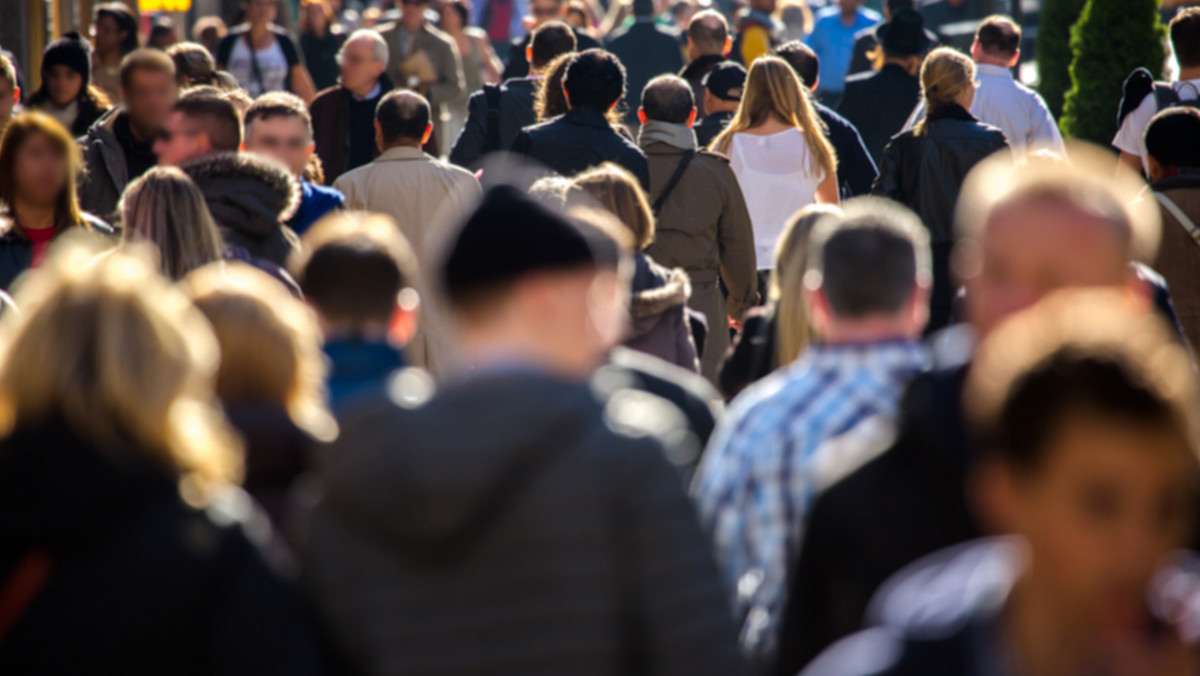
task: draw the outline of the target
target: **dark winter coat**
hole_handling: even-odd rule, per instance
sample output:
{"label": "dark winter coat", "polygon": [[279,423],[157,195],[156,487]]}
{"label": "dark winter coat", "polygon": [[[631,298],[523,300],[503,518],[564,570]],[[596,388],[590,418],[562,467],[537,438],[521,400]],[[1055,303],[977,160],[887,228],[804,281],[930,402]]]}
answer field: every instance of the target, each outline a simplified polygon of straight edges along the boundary
{"label": "dark winter coat", "polygon": [[648,256],[638,252],[635,256],[635,270],[632,282],[631,326],[624,343],[626,347],[652,355],[693,372],[699,372],[696,350],[692,340],[686,313],[686,304],[691,294],[691,286],[686,272],[679,268],[669,269],[657,264]]}
{"label": "dark winter coat", "polygon": [[955,287],[950,275],[950,258],[954,240],[953,216],[960,190],[967,175],[974,166],[994,153],[1009,148],[1004,136],[999,129],[980,122],[959,106],[953,104],[930,115],[927,134],[918,136],[913,129],[897,135],[887,145],[873,192],[904,204],[916,212],[930,232],[934,274],[929,332],[948,325],[952,307]]}
{"label": "dark winter coat", "polygon": [[693,130],[696,135],[698,146],[702,148],[709,148],[712,142],[729,124],[732,120],[734,116],[734,112],[724,112],[712,113],[708,115],[694,126]]}
{"label": "dark winter coat", "polygon": [[183,503],[175,482],[149,461],[150,451],[103,452],[79,440],[61,423],[19,431],[0,443],[0,580],[7,581],[18,563],[40,548],[48,557],[48,576],[0,644],[0,673],[11,674],[314,674],[323,673],[319,642],[297,593],[269,564],[262,551],[262,529],[245,495],[235,490],[202,512]]}
{"label": "dark winter coat", "polygon": [[[1154,267],[1166,280],[1180,321],[1193,348],[1200,348],[1200,242],[1190,230],[1171,210],[1160,204],[1162,219],[1162,240]],[[1160,179],[1152,185],[1153,193],[1166,197],[1195,226],[1200,226],[1200,168],[1183,170],[1172,176]],[[1156,199],[1156,195],[1146,194],[1141,199]]]}
{"label": "dark winter coat", "polygon": [[[6,218],[0,218],[0,290],[9,291],[14,283],[21,275],[32,267],[33,259],[33,243]],[[98,235],[111,238],[115,236],[114,230],[104,221],[85,213],[86,225],[77,227],[86,227]],[[63,233],[57,232],[55,238]],[[74,228],[65,228],[64,231]]]}
{"label": "dark winter coat", "polygon": [[309,543],[303,550],[305,580],[344,651],[365,674],[635,674],[726,675],[738,672],[734,632],[710,548],[659,437],[636,421],[670,420],[668,405],[647,394],[627,390],[604,406],[588,386],[507,368],[457,382],[429,400],[425,387],[392,386],[391,398],[361,404],[342,423],[341,435],[320,467],[325,490],[307,520]]}
{"label": "dark winter coat", "polygon": [[[340,84],[319,92],[310,105],[315,151],[322,163],[326,183],[330,185],[340,176],[353,167],[349,167],[350,157],[350,103],[354,95]],[[385,72],[380,78],[380,98],[394,87],[390,79]],[[379,151],[376,146],[373,156],[378,157]]]}
{"label": "dark winter coat", "polygon": [[312,436],[295,424],[286,411],[276,406],[249,402],[224,402],[224,408],[227,418],[244,442],[245,462],[244,489],[260,504],[277,527],[282,527],[288,502],[287,497],[293,482],[311,466],[310,459],[316,443]]}
{"label": "dark winter coat", "polygon": [[909,73],[904,67],[893,63],[884,65],[879,71],[858,74],[846,78],[843,97],[837,111],[858,130],[871,157],[878,163],[882,161],[884,149],[893,136],[901,131],[920,99],[921,85],[918,77]]}
{"label": "dark winter coat", "polygon": [[330,367],[327,380],[330,404],[335,414],[350,410],[349,405],[359,397],[368,394],[378,395],[383,392],[389,376],[405,366],[406,360],[403,352],[387,342],[343,338],[327,340],[323,348]]}
{"label": "dark winter coat", "polygon": [[[803,676],[982,676],[1011,672],[1015,656],[1010,650],[1003,618],[1005,606],[1022,568],[1024,557],[1020,541],[1005,539],[987,539],[944,550],[917,562],[888,582],[872,604],[872,627],[832,646],[805,671]],[[1171,583],[1154,585],[1148,591],[1146,614],[1150,632],[1178,631],[1168,623],[1187,628],[1200,618],[1200,604],[1193,593],[1200,581],[1200,564],[1194,555],[1181,555],[1160,572],[1160,578]],[[1155,610],[1170,609],[1170,619],[1155,614]]]}
{"label": "dark winter coat", "polygon": [[693,92],[694,101],[697,109],[697,119],[703,119],[706,115],[703,105],[705,90],[703,83],[704,77],[718,64],[728,60],[724,55],[702,55],[689,63],[680,70],[679,77],[687,81]]}
{"label": "dark winter coat", "polygon": [[203,194],[211,215],[221,231],[226,243],[246,250],[252,257],[264,259],[281,266],[286,266],[288,258],[299,246],[299,239],[291,229],[283,225],[295,212],[299,204],[301,192],[299,181],[278,162],[253,154],[241,152],[221,152],[192,160],[179,166],[196,184]]}
{"label": "dark winter coat", "polygon": [[560,175],[570,177],[605,162],[613,162],[627,170],[636,177],[644,189],[649,189],[649,177],[646,157],[633,141],[614,130],[603,113],[587,109],[574,109],[557,118],[525,129],[517,135],[512,147],[513,152],[528,156]]}
{"label": "dark winter coat", "polygon": [[[534,109],[537,81],[526,77],[507,81],[500,85],[498,145],[494,150],[506,150],[512,147],[513,142],[522,129],[537,123],[537,116]],[[465,168],[475,168],[478,162],[488,151],[486,147],[488,118],[488,101],[484,90],[471,95],[468,104],[468,117],[459,136],[455,141],[449,156],[451,162]]]}
{"label": "dark winter coat", "polygon": [[709,382],[695,373],[629,348],[617,347],[610,353],[608,362],[597,370],[592,380],[598,390],[615,390],[633,389],[651,394],[668,402],[681,412],[686,420],[687,430],[693,435],[681,443],[682,453],[667,457],[680,473],[685,487],[690,486],[692,477],[717,423],[717,418],[723,411],[723,405],[718,394]]}
{"label": "dark winter coat", "polygon": [[725,399],[729,401],[747,387],[765,377],[778,368],[777,342],[777,326],[775,304],[770,304],[754,308],[746,313],[741,329],[733,339],[719,370],[718,385]]}
{"label": "dark winter coat", "polygon": [[837,159],[837,174],[841,198],[846,199],[869,194],[873,183],[878,176],[878,169],[875,159],[868,150],[858,129],[850,122],[832,110],[814,99],[813,104],[814,109],[827,129],[827,137],[835,151]]}
{"label": "dark winter coat", "polygon": [[642,91],[650,80],[659,75],[677,73],[684,65],[677,32],[657,25],[651,17],[637,20],[626,29],[613,36],[607,43],[607,50],[617,56],[626,68],[625,119],[627,124],[637,125],[637,112],[641,102]]}
{"label": "dark winter coat", "polygon": [[124,150],[117,137],[115,127],[117,117],[124,112],[118,108],[108,112],[93,125],[79,141],[86,172],[77,189],[78,200],[81,208],[111,222],[118,222],[118,207],[121,196],[130,181]]}

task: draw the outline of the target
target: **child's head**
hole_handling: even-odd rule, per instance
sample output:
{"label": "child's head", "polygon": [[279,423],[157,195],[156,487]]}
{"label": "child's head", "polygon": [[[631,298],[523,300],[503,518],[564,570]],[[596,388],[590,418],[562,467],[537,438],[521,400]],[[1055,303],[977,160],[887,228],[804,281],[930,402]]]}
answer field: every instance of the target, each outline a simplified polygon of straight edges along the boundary
{"label": "child's head", "polygon": [[978,472],[976,486],[984,516],[996,529],[1021,536],[1029,543],[1031,558],[1027,578],[1046,601],[1107,627],[1129,627],[1144,617],[1146,587],[1168,553],[1187,544],[1196,500],[1199,436],[1196,377],[1186,352],[1157,316],[1115,292],[1079,291],[1055,295],[1005,323],[986,340],[970,370],[966,407],[991,455]]}

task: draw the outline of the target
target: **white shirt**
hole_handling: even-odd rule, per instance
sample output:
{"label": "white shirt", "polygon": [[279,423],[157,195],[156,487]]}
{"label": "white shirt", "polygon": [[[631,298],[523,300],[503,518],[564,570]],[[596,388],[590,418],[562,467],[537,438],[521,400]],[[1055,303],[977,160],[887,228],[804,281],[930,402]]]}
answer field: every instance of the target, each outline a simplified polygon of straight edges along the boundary
{"label": "white shirt", "polygon": [[236,40],[229,56],[228,72],[234,76],[251,97],[256,97],[264,92],[284,91],[289,69],[288,62],[277,37],[268,48],[254,51],[254,58],[257,62],[262,82],[262,87],[254,74],[251,52],[245,39]]}
{"label": "white shirt", "polygon": [[[1136,155],[1142,158],[1143,166],[1148,175],[1149,171],[1144,140],[1145,132],[1158,109],[1156,97],[1153,92],[1143,99],[1140,105],[1125,118],[1112,142],[1113,146],[1124,152]],[[1172,87],[1182,100],[1191,100],[1200,99],[1200,80],[1191,80],[1172,83]]]}
{"label": "white shirt", "polygon": [[[1027,151],[1045,149],[1065,156],[1065,148],[1061,134],[1053,117],[1041,96],[1015,80],[1009,70],[1000,66],[985,64],[977,64],[977,75],[979,83],[970,112],[981,121],[999,128],[1004,134],[1013,152],[1019,155]],[[905,130],[911,129],[925,117],[925,105],[921,101],[905,125]]]}
{"label": "white shirt", "polygon": [[742,133],[733,134],[730,147],[731,166],[739,182],[751,218],[759,270],[773,269],[775,246],[786,224],[798,210],[815,202],[816,190],[825,177],[825,172],[812,155],[803,132],[794,128],[764,136]]}

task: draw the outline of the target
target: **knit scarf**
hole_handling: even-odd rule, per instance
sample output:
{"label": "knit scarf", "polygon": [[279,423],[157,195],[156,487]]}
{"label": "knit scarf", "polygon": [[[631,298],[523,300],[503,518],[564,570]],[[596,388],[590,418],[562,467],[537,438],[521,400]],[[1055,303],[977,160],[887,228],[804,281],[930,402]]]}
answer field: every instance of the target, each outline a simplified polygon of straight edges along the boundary
{"label": "knit scarf", "polygon": [[641,127],[638,140],[639,147],[643,147],[653,142],[661,142],[671,146],[685,150],[692,150],[696,148],[697,143],[695,135],[692,129],[686,125],[656,121],[650,121]]}

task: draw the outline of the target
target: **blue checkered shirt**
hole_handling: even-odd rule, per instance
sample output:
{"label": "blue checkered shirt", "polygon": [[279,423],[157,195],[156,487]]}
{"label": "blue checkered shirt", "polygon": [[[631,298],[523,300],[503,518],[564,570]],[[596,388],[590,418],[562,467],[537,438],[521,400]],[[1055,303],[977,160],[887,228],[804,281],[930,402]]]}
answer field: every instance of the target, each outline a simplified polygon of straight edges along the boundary
{"label": "blue checkered shirt", "polygon": [[798,553],[804,517],[819,488],[816,459],[833,440],[852,436],[856,429],[882,418],[893,422],[906,384],[928,364],[926,348],[914,340],[813,347],[791,366],[773,374],[740,395],[711,441],[692,489],[704,527],[712,534],[718,560],[738,616],[745,619],[742,638],[743,648],[750,653],[772,653],[786,589],[787,571]]}

